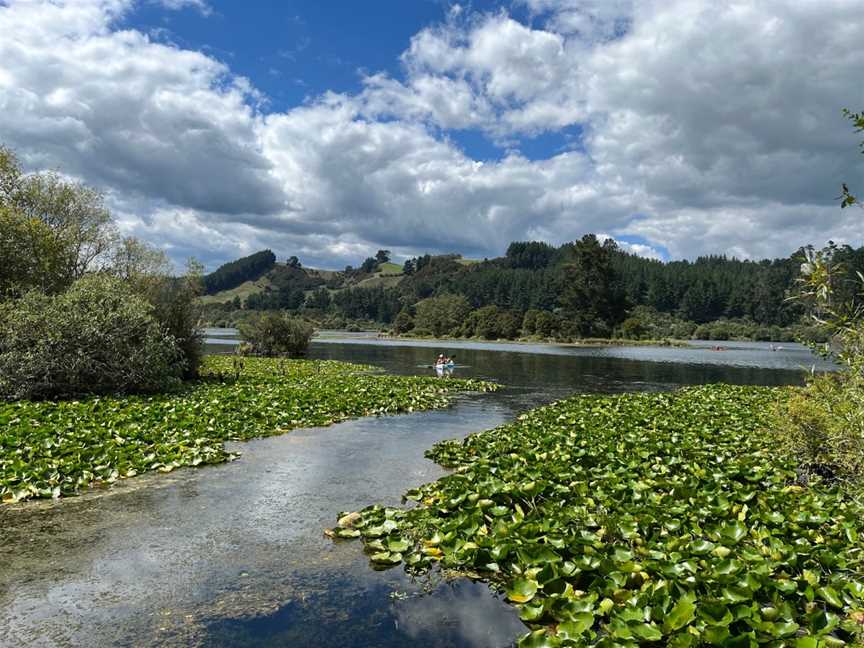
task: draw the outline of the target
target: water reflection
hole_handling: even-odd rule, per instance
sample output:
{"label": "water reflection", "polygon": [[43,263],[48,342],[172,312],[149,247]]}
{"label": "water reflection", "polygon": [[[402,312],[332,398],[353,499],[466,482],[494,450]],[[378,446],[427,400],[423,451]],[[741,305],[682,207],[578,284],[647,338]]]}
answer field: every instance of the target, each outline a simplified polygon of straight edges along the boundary
{"label": "water reflection", "polygon": [[[0,507],[0,645],[29,646],[201,645],[234,646],[286,645],[355,646],[453,645],[474,648],[505,645],[523,632],[514,611],[492,595],[484,585],[460,581],[427,588],[408,579],[400,568],[378,573],[370,569],[359,543],[333,543],[321,534],[339,511],[356,510],[374,502],[397,505],[406,490],[439,477],[444,471],[423,457],[424,451],[440,439],[460,437],[505,423],[524,410],[574,393],[669,389],[687,383],[800,384],[799,351],[770,352],[757,347],[734,350],[751,358],[767,355],[775,368],[760,366],[769,361],[721,363],[721,354],[702,349],[560,349],[542,346],[537,353],[507,345],[414,346],[356,339],[352,343],[314,342],[311,356],[372,364],[396,373],[428,375],[438,352],[459,356],[458,376],[494,379],[506,386],[501,392],[459,398],[451,409],[409,415],[362,419],[327,428],[308,429],[234,446],[243,453],[235,463],[126,480],[106,492],[63,501]],[[698,361],[679,362],[681,353],[697,354]]]}
{"label": "water reflection", "polygon": [[206,645],[223,648],[245,646],[330,646],[342,648],[364,648],[372,646],[384,648],[418,645],[430,648],[494,648],[512,645],[514,638],[526,632],[515,609],[490,593],[487,586],[466,580],[439,582],[437,586],[423,590],[399,577],[397,570],[392,570],[393,577],[384,577],[371,584],[364,580],[341,578],[330,582],[325,590],[308,588],[288,603],[269,614],[250,618],[213,620],[206,627]]}

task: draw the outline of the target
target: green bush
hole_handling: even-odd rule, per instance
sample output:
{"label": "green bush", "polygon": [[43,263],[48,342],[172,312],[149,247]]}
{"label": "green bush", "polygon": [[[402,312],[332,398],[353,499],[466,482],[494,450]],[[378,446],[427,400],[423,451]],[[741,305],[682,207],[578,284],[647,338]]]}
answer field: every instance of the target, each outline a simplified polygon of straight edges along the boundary
{"label": "green bush", "polygon": [[409,312],[403,309],[396,317],[393,324],[393,331],[397,334],[403,334],[409,332],[414,326],[414,322],[413,318]]}
{"label": "green bush", "polygon": [[803,472],[815,473],[839,480],[855,491],[864,490],[864,308],[860,300],[864,299],[864,275],[847,281],[854,295],[846,300],[836,299],[839,281],[845,269],[834,261],[834,250],[831,246],[821,251],[807,249],[802,271],[799,300],[810,306],[813,321],[831,337],[823,347],[813,346],[840,364],[841,370],[834,374],[811,376],[808,385],[779,410],[776,423],[780,443],[787,445],[796,456]]}
{"label": "green bush", "polygon": [[782,406],[777,419],[777,427],[781,442],[789,447],[798,460],[803,473],[820,475],[855,485],[864,484],[864,382],[861,377],[840,373],[812,377],[806,388],[797,392]]}
{"label": "green bush", "polygon": [[66,292],[51,296],[33,290],[19,300],[6,304],[0,311],[0,397],[8,399],[38,399],[97,394],[157,391],[177,385],[185,368],[182,356],[173,337],[165,331],[154,316],[154,307],[123,281],[103,274],[97,274],[78,279]]}
{"label": "green bush", "polygon": [[239,325],[239,332],[244,341],[250,345],[252,353],[256,355],[268,356],[284,355],[296,357],[304,355],[307,351],[315,329],[306,321],[276,312],[266,312],[259,315],[250,317]]}

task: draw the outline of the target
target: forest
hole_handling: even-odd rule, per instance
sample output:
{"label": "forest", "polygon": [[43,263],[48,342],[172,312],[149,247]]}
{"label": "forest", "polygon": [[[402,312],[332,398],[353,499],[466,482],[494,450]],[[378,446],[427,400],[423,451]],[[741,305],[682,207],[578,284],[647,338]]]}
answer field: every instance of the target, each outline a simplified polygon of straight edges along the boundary
{"label": "forest", "polygon": [[[806,249],[802,248],[784,258],[756,261],[731,258],[721,254],[689,260],[663,261],[634,255],[619,248],[613,240],[590,235],[558,247],[539,241],[512,242],[502,257],[469,263],[457,255],[425,255],[406,260],[397,279],[388,283],[374,281],[390,258],[387,250],[367,259],[357,268],[348,267],[324,280],[317,271],[306,271],[294,256],[286,264],[264,264],[258,260],[271,258],[269,249],[225,265],[204,278],[205,285],[235,286],[268,275],[271,285],[263,291],[219,303],[207,304],[207,317],[215,323],[235,323],[250,311],[284,309],[300,312],[326,326],[341,327],[352,321],[387,327],[397,334],[514,339],[520,337],[567,339],[601,338],[654,339],[674,338],[788,340],[803,337],[817,340],[821,335],[792,296]],[[864,271],[864,249],[832,244],[828,245],[847,278]],[[835,286],[841,298],[855,298],[844,293],[849,282],[838,275]]]}

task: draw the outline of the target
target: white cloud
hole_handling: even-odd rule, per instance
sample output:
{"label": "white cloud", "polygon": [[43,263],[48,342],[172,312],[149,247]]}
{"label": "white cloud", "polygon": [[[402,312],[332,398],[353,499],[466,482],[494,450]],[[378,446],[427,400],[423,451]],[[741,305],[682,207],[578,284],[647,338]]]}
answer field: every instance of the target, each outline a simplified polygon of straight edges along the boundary
{"label": "white cloud", "polygon": [[179,10],[189,8],[197,10],[203,15],[208,16],[212,13],[212,9],[206,0],[150,0],[170,10]]}
{"label": "white cloud", "polygon": [[[443,23],[417,32],[402,57],[404,75],[369,74],[359,95],[327,94],[283,113],[267,113],[256,86],[211,56],[152,41],[145,33],[116,27],[133,0],[12,1],[0,6],[0,140],[16,148],[30,168],[59,168],[107,190],[125,229],[168,247],[175,259],[192,253],[212,264],[265,246],[321,266],[340,267],[385,246],[398,254],[456,251],[475,256],[499,255],[511,239],[543,238],[559,244],[590,231],[607,233],[635,253],[654,256],[665,247],[675,258],[722,252],[750,257],[784,255],[805,243],[833,239],[861,245],[860,213],[839,210],[834,200],[842,180],[853,184],[864,176],[864,163],[840,108],[864,106],[858,71],[864,54],[864,29],[858,0],[826,0],[820,3],[767,0],[705,2],[694,0],[522,0],[534,18],[526,25],[501,12],[481,15],[454,6]],[[585,133],[580,147],[535,162],[519,155],[519,137],[576,125]],[[457,146],[461,129],[479,129],[515,151],[496,161],[479,163]],[[168,0],[173,7],[199,5],[205,3]]]}
{"label": "white cloud", "polygon": [[0,139],[18,150],[32,167],[58,167],[100,186],[140,194],[184,207],[230,213],[270,213],[283,209],[284,200],[271,175],[271,163],[260,154],[256,140],[255,96],[246,80],[233,76],[223,64],[200,53],[153,42],[138,31],[112,31],[112,23],[128,9],[128,2],[79,0],[62,4],[15,2],[0,11],[0,55],[6,74],[0,80]]}

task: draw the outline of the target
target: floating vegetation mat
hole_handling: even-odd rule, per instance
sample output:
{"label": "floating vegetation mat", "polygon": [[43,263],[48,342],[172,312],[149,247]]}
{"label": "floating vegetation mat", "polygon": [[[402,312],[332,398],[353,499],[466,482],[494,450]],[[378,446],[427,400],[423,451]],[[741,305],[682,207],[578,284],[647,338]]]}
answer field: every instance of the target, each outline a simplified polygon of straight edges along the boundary
{"label": "floating vegetation mat", "polygon": [[405,564],[409,570],[425,570],[434,565],[489,582],[519,608],[522,620],[533,630],[520,641],[520,646],[787,646],[813,648],[861,644],[864,633],[864,518],[862,509],[827,484],[798,485],[794,467],[765,432],[773,402],[785,395],[784,390],[716,385],[683,389],[675,393],[580,396],[523,414],[516,422],[465,439],[438,443],[427,455],[455,472],[405,495],[420,504],[407,510],[372,507],[340,517],[338,526],[327,533],[338,538],[361,538],[373,564]]}
{"label": "floating vegetation mat", "polygon": [[101,397],[82,400],[0,403],[0,499],[7,503],[35,497],[56,497],[77,494],[83,488],[154,470],[168,472],[178,467],[224,462],[233,456],[224,450],[223,441],[236,441],[277,434],[299,427],[322,426],[354,417],[409,412],[446,406],[456,391],[491,391],[497,386],[479,381],[384,375],[372,367],[329,361],[246,359],[237,374],[231,358],[213,356],[206,359],[202,380],[187,384],[180,392],[149,396]]}

